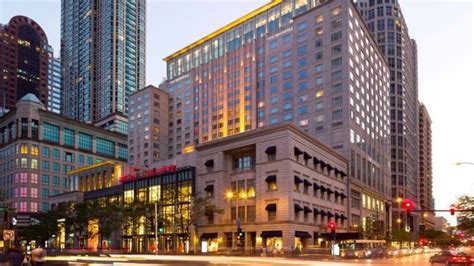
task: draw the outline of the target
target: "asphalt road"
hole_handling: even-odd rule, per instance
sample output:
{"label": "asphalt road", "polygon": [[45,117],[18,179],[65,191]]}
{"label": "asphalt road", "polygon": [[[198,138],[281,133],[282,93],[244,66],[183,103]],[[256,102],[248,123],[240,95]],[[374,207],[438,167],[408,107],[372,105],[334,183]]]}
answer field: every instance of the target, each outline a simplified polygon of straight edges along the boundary
{"label": "asphalt road", "polygon": [[160,255],[156,256],[152,255],[119,255],[111,257],[85,257],[81,256],[59,257],[48,257],[46,265],[89,265],[93,266],[106,265],[191,265],[196,265],[200,266],[209,265],[256,265],[260,266],[279,265],[327,265],[331,266],[354,265],[391,265],[426,266],[430,265],[429,260],[430,254],[420,254],[401,258],[358,260],[332,260],[326,259],[318,260],[314,260],[294,258],[271,258],[249,257],[213,256],[174,256]]}

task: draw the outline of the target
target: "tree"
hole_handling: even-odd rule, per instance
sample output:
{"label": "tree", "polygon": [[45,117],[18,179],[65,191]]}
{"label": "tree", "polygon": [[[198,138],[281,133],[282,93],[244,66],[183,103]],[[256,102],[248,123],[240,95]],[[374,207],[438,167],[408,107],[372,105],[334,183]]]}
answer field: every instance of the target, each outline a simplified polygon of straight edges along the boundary
{"label": "tree", "polygon": [[[458,222],[457,229],[460,230],[464,231],[465,235],[474,235],[474,212],[472,211],[468,211],[464,212],[458,213]],[[462,196],[458,198],[458,202],[455,207],[459,210],[473,210],[474,208],[474,197],[464,196]]]}
{"label": "tree", "polygon": [[404,242],[410,242],[412,239],[411,233],[401,229],[397,229],[392,231],[392,241],[395,241],[400,243],[401,244]]}

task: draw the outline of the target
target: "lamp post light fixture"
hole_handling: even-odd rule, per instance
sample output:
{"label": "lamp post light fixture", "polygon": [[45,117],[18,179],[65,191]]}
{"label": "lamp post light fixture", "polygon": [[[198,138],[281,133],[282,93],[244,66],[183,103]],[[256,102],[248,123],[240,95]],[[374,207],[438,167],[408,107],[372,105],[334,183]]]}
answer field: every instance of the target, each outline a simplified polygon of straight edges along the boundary
{"label": "lamp post light fixture", "polygon": [[472,162],[455,162],[454,165],[458,166],[466,164],[469,165],[474,165],[474,163]]}

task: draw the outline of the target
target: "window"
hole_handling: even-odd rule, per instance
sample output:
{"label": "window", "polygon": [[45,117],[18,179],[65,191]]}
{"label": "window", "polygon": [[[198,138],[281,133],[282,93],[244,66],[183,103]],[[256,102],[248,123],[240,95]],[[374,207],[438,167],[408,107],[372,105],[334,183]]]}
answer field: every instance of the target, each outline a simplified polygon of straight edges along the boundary
{"label": "window", "polygon": [[316,78],[315,79],[315,84],[318,85],[322,85],[323,83],[323,77],[318,77]]}
{"label": "window", "polygon": [[315,72],[318,73],[322,72],[323,68],[323,64],[319,64],[315,66]]}
{"label": "window", "polygon": [[64,152],[64,161],[69,162],[74,162],[74,154],[69,152]]}
{"label": "window", "polygon": [[272,40],[274,41],[270,41],[270,46],[269,44],[270,48],[271,49],[276,49],[278,45],[278,44],[277,40]]}
{"label": "window", "polygon": [[47,147],[42,147],[42,156],[47,157],[51,156],[50,155],[50,149]]}
{"label": "window", "polygon": [[97,153],[114,157],[115,155],[115,142],[100,138],[97,137],[96,140],[97,148],[96,146],[96,151]]}
{"label": "window", "polygon": [[339,7],[336,7],[331,10],[331,14],[332,16],[336,16],[336,15],[340,14],[341,10],[341,6],[337,6]]}
{"label": "window", "polygon": [[31,145],[31,155],[38,156],[39,154],[39,146],[37,145]]}
{"label": "window", "polygon": [[22,139],[23,138],[27,138],[28,136],[28,118],[21,118],[21,128],[20,130]]}
{"label": "window", "polygon": [[60,186],[60,178],[57,176],[53,176],[53,186],[58,187]]}
{"label": "window", "polygon": [[298,108],[298,113],[299,115],[303,115],[308,113],[308,107],[306,106],[302,106]]}
{"label": "window", "polygon": [[334,42],[342,38],[342,32],[341,31],[331,34],[331,42]]}
{"label": "window", "polygon": [[20,197],[28,197],[28,188],[26,187],[20,187]]}
{"label": "window", "polygon": [[53,162],[53,171],[56,172],[60,172],[60,164],[59,163]]}
{"label": "window", "polygon": [[254,205],[249,205],[251,206],[247,206],[247,222],[254,222],[256,217],[256,206]]}
{"label": "window", "polygon": [[55,143],[59,143],[59,126],[58,126],[48,123],[44,122],[46,123],[43,123],[43,140]]}
{"label": "window", "polygon": [[50,167],[50,165],[49,161],[42,161],[42,170],[49,171]]}
{"label": "window", "polygon": [[60,158],[60,151],[57,149],[53,149],[53,158],[57,160],[61,159]]}
{"label": "window", "polygon": [[247,190],[246,192],[247,198],[254,198],[256,194],[255,183],[255,179],[248,179],[246,180],[247,184]]}
{"label": "window", "polygon": [[332,119],[335,120],[342,119],[342,115],[343,113],[341,109],[337,110],[336,110],[332,112]]}
{"label": "window", "polygon": [[20,167],[23,168],[28,168],[28,159],[26,158],[20,158]]}
{"label": "window", "polygon": [[322,98],[320,97],[324,96],[324,91],[322,90],[318,91],[315,93],[315,98]]}
{"label": "window", "polygon": [[303,21],[303,22],[298,23],[296,29],[297,27],[297,31],[301,31],[306,29],[308,28],[308,24],[307,21]]}
{"label": "window", "polygon": [[128,155],[128,150],[127,146],[122,144],[118,144],[118,155],[119,159],[127,159]]}
{"label": "window", "polygon": [[307,46],[305,45],[303,46],[301,46],[297,48],[297,54],[298,56],[305,55],[307,52]]}
{"label": "window", "polygon": [[34,198],[38,198],[38,188],[31,188],[30,191],[30,197]]}
{"label": "window", "polygon": [[336,67],[342,65],[342,57],[338,57],[340,58],[336,58],[331,61],[331,63],[332,67]]}
{"label": "window", "polygon": [[43,188],[41,191],[41,197],[44,198],[48,198],[49,196],[49,189],[47,189]]}
{"label": "window", "polygon": [[42,176],[41,180],[42,184],[49,185],[49,175],[42,175]]}
{"label": "window", "polygon": [[275,221],[276,219],[276,210],[269,210],[267,211],[268,215],[268,221]]}
{"label": "window", "polygon": [[92,144],[93,139],[92,135],[87,134],[79,132],[79,149],[90,151],[92,151],[92,150],[93,142]]}
{"label": "window", "polygon": [[74,147],[75,143],[75,131],[70,129],[64,128],[63,129],[63,139],[64,143],[62,143],[66,146]]}
{"label": "window", "polygon": [[234,169],[244,170],[253,168],[254,166],[254,158],[251,156],[242,156],[244,157],[236,158],[234,161]]}
{"label": "window", "polygon": [[42,202],[41,209],[42,212],[48,212],[49,210],[49,203],[47,202]]}
{"label": "window", "polygon": [[21,144],[20,147],[20,154],[28,154],[28,145],[26,144]]}
{"label": "window", "polygon": [[34,184],[38,184],[38,174],[34,173],[29,174],[31,175],[31,183]]}

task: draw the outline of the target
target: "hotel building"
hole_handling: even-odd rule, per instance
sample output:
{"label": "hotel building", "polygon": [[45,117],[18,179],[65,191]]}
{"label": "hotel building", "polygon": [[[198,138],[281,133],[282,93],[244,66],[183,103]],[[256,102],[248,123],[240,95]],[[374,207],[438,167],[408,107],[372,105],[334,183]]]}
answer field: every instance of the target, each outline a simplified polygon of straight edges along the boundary
{"label": "hotel building", "polygon": [[[247,250],[264,247],[275,248],[283,248],[288,251],[297,246],[301,248],[311,245],[321,246],[334,238],[328,231],[328,222],[335,222],[337,226],[337,240],[350,236],[343,233],[349,231],[349,226],[347,165],[348,161],[329,147],[290,123],[279,124],[211,141],[197,146],[199,157],[197,164],[196,190],[198,194],[206,196],[219,208],[225,211],[222,215],[208,214],[198,223],[197,230],[200,243],[198,250],[218,251],[242,246]],[[238,241],[237,230],[239,226],[245,235]],[[358,238],[357,230],[351,237]]]}
{"label": "hotel building", "polygon": [[18,214],[19,226],[29,225],[29,214],[41,211],[48,211],[50,206],[49,196],[55,195],[70,191],[73,185],[66,174],[76,168],[104,161],[127,162],[127,139],[125,135],[110,131],[61,116],[47,110],[34,94],[26,94],[17,104],[15,109],[0,117],[0,185],[5,193],[5,202],[10,206],[15,208]]}
{"label": "hotel building", "polygon": [[[414,201],[417,205],[421,207],[421,196],[418,189],[420,185],[418,169],[419,165],[418,128],[418,97],[417,48],[415,40],[410,38],[407,26],[398,0],[355,0],[356,4],[363,15],[369,29],[388,63],[390,74],[390,142],[391,194],[393,205],[393,217],[401,217],[402,227],[415,232],[421,219],[418,213],[412,213],[408,218],[397,202],[397,198],[407,198]],[[401,226],[394,223],[394,227]]]}
{"label": "hotel building", "polygon": [[286,122],[292,122],[314,137],[331,147],[348,160],[350,188],[347,193],[350,205],[349,224],[369,238],[384,238],[389,230],[391,215],[391,194],[389,155],[389,67],[353,1],[346,0],[318,1],[295,0],[277,1],[269,3],[234,21],[165,58],[168,79],[162,86],[170,95],[170,112],[168,158],[192,151],[195,145],[255,129]]}

